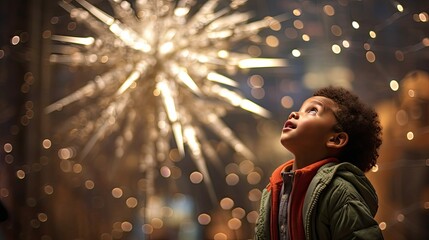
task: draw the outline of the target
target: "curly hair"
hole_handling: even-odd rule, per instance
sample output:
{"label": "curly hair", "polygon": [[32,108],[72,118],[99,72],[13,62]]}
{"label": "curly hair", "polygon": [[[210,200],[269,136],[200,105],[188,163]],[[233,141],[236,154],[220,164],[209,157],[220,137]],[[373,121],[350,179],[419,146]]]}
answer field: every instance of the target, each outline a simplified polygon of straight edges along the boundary
{"label": "curly hair", "polygon": [[379,155],[378,152],[380,146],[382,142],[381,136],[382,132],[378,115],[374,110],[360,101],[358,97],[346,89],[339,87],[328,87],[317,90],[312,96],[320,96],[328,98],[332,100],[338,105],[338,109],[335,113],[337,120],[337,124],[333,129],[338,132],[342,131],[347,133],[349,137],[348,142],[339,155],[339,161],[352,163],[363,171],[366,172],[376,165],[377,159]]}

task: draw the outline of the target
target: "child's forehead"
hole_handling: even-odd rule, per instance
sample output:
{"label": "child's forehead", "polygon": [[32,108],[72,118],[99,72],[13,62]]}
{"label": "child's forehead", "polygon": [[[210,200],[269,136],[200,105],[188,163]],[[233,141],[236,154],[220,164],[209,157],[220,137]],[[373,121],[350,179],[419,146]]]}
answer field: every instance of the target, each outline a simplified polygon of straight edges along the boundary
{"label": "child's forehead", "polygon": [[302,105],[303,106],[307,105],[314,104],[320,105],[326,108],[336,109],[338,106],[332,99],[326,97],[320,96],[312,96],[304,101]]}

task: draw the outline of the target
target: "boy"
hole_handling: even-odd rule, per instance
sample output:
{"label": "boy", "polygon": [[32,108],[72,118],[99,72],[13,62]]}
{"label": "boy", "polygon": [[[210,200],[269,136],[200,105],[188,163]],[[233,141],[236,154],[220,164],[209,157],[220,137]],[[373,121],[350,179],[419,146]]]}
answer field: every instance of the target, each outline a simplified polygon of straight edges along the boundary
{"label": "boy", "polygon": [[270,178],[270,184],[263,191],[258,221],[256,225],[255,239],[289,239],[293,240],[314,239],[384,239],[377,223],[374,219],[378,206],[377,196],[374,189],[363,173],[375,166],[378,155],[378,150],[381,144],[381,129],[377,113],[360,102],[357,96],[342,88],[327,87],[316,91],[313,96],[304,102],[299,112],[292,112],[284,125],[281,135],[281,144],[294,155],[295,159],[284,163],[275,170]]}

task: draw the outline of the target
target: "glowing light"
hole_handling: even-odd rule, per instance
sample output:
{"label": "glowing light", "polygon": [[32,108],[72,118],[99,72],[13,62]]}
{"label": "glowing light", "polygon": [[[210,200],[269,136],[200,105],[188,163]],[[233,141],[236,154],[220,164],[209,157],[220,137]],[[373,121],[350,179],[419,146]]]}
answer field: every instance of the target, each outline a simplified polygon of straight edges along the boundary
{"label": "glowing light", "polygon": [[250,58],[248,59],[243,59],[239,61],[238,66],[239,67],[244,69],[249,68],[257,68],[276,67],[283,67],[287,66],[287,64],[286,60],[280,59],[260,58]]}
{"label": "glowing light", "polygon": [[165,166],[163,166],[162,168],[161,166],[160,172],[163,177],[167,178],[171,176],[171,171],[169,167]]}
{"label": "glowing light", "polygon": [[211,218],[210,215],[203,213],[204,214],[200,214],[198,217],[198,222],[202,225],[207,225],[211,222]]}
{"label": "glowing light", "polygon": [[47,214],[43,213],[39,213],[38,216],[38,220],[41,222],[45,222],[49,219],[48,218]]}
{"label": "glowing light", "polygon": [[303,34],[302,37],[303,41],[307,41],[306,42],[310,41],[310,36],[306,34]]}
{"label": "glowing light", "polygon": [[26,175],[24,171],[23,170],[19,170],[16,172],[16,176],[20,179],[24,179]]}
{"label": "glowing light", "polygon": [[18,36],[13,36],[11,39],[11,44],[13,45],[17,45],[20,41],[20,37]]}
{"label": "glowing light", "polygon": [[153,230],[154,230],[152,226],[149,224],[144,224],[143,223],[142,228],[143,233],[148,234],[152,234]]}
{"label": "glowing light", "polygon": [[379,168],[379,167],[377,164],[375,165],[371,168],[371,171],[375,173],[376,172],[378,172]]}
{"label": "glowing light", "polygon": [[244,209],[243,208],[237,207],[238,208],[234,208],[232,211],[232,216],[235,218],[241,219],[244,218],[244,217],[246,213]]}
{"label": "glowing light", "polygon": [[215,234],[213,239],[216,240],[227,240],[228,238],[226,234],[224,233],[217,233]]}
{"label": "glowing light", "polygon": [[296,49],[293,49],[292,51],[292,55],[295,57],[300,57],[301,55],[301,54],[300,50]]}
{"label": "glowing light", "polygon": [[342,30],[340,26],[336,25],[332,25],[331,28],[331,33],[336,36],[341,36],[342,34]]}
{"label": "glowing light", "polygon": [[341,52],[341,47],[339,45],[335,44],[333,44],[331,48],[333,52],[333,53],[338,54]]}
{"label": "glowing light", "polygon": [[112,196],[115,198],[121,198],[123,194],[123,192],[121,188],[116,188],[112,189]]}
{"label": "glowing light", "polygon": [[52,195],[54,191],[53,187],[50,185],[46,185],[44,188],[44,192],[48,195]]}
{"label": "glowing light", "polygon": [[297,29],[303,29],[304,27],[304,23],[300,20],[294,20],[293,22],[293,26]]}
{"label": "glowing light", "polygon": [[162,219],[158,218],[153,218],[151,221],[151,225],[152,225],[154,229],[161,229],[163,227],[164,223]]}
{"label": "glowing light", "polygon": [[408,134],[406,135],[408,140],[410,140],[410,141],[414,139],[414,133],[410,131],[406,133]]}
{"label": "glowing light", "polygon": [[398,214],[396,218],[398,222],[402,222],[406,219],[405,218],[404,214],[400,214],[402,213]]}
{"label": "glowing light", "polygon": [[376,39],[376,33],[374,31],[370,31],[369,34],[370,37],[374,39],[375,37]]}
{"label": "glowing light", "polygon": [[248,196],[249,200],[253,202],[255,202],[259,201],[262,195],[262,192],[258,189],[255,188],[255,189],[250,190]]}
{"label": "glowing light", "polygon": [[277,47],[279,45],[279,41],[278,38],[272,35],[268,36],[267,35],[266,41],[267,45],[271,47]]}
{"label": "glowing light", "polygon": [[[134,11],[129,3],[120,1],[109,1],[117,16],[110,15],[86,0],[77,0],[78,7],[69,1],[62,1],[58,4],[66,10],[74,21],[67,25],[68,30],[75,30],[78,24],[83,24],[96,34],[89,36],[76,36],[54,35],[49,31],[43,33],[44,38],[50,37],[54,44],[54,51],[49,58],[51,62],[74,66],[86,66],[96,71],[100,63],[108,65],[108,70],[87,81],[81,88],[46,107],[46,113],[65,110],[68,106],[76,102],[87,102],[89,106],[101,106],[99,118],[87,119],[92,129],[84,146],[74,146],[61,149],[57,155],[66,160],[75,157],[78,152],[81,159],[85,158],[93,148],[116,131],[118,125],[125,124],[131,133],[138,129],[145,133],[156,133],[164,138],[162,148],[169,148],[168,140],[173,136],[179,155],[178,159],[184,158],[186,145],[191,149],[191,156],[198,164],[198,169],[204,177],[204,181],[209,181],[200,142],[200,127],[186,127],[200,125],[196,123],[208,124],[210,129],[237,151],[251,158],[252,154],[233,134],[220,118],[229,109],[223,103],[213,104],[215,98],[247,111],[266,117],[270,116],[269,112],[258,105],[242,97],[238,91],[227,89],[223,85],[238,87],[238,83],[229,77],[216,72],[223,68],[234,71],[239,69],[277,67],[283,67],[288,64],[284,59],[264,58],[252,58],[260,55],[261,51],[257,46],[249,47],[249,55],[230,51],[228,47],[241,40],[252,37],[263,28],[270,28],[275,31],[281,30],[280,20],[270,17],[258,21],[248,22],[251,17],[249,13],[234,12],[247,1],[234,1],[225,9],[219,8],[219,1],[208,1],[198,10],[190,11],[194,3],[180,0],[177,4],[170,1],[136,2]],[[137,118],[150,120],[156,116],[162,116],[165,112],[168,118],[153,125],[141,126]],[[116,158],[125,157],[124,146],[133,141],[138,141],[136,133],[124,141],[116,152]],[[143,153],[143,159],[156,159],[161,157],[161,147],[153,152]],[[280,41],[274,35],[266,38],[268,46],[277,47]],[[162,168],[161,176],[181,176],[180,172]],[[172,10],[161,18],[152,9]],[[148,142],[144,148],[149,149],[151,143],[160,141],[142,136]],[[21,120],[26,126],[32,117],[31,113]],[[71,169],[66,162],[62,162],[63,170]],[[51,18],[52,25],[58,23],[59,18]],[[255,96],[264,97],[260,90]],[[142,102],[147,106],[141,110]],[[155,168],[157,164],[147,164]],[[87,112],[86,107],[80,112]],[[128,59],[124,65],[123,59]],[[207,107],[206,100],[211,107]],[[152,81],[156,84],[147,84]]]}
{"label": "glowing light", "polygon": [[203,175],[199,172],[194,172],[192,173],[191,173],[190,177],[190,181],[195,184],[199,184],[198,183],[202,182],[203,179]]}
{"label": "glowing light", "polygon": [[384,230],[388,227],[387,226],[386,222],[380,222],[379,224],[379,228],[382,230]]}
{"label": "glowing light", "polygon": [[285,108],[289,109],[293,107],[294,102],[292,97],[288,96],[283,96],[285,97],[282,97],[281,101],[281,105]]}
{"label": "glowing light", "polygon": [[246,217],[248,222],[251,223],[256,223],[259,216],[258,212],[256,211],[252,211],[248,213]]}
{"label": "glowing light", "polygon": [[241,220],[236,218],[233,218],[229,220],[228,223],[228,227],[232,230],[238,230],[241,226],[242,225]]}
{"label": "glowing light", "polygon": [[344,41],[343,39],[342,44],[344,48],[349,48],[350,46],[350,45],[349,41],[345,40]]}
{"label": "glowing light", "polygon": [[95,187],[95,183],[91,180],[86,180],[85,183],[85,187],[88,189],[93,189]]}
{"label": "glowing light", "polygon": [[367,51],[366,53],[366,57],[367,61],[371,63],[375,62],[376,58],[375,54],[371,51]]}
{"label": "glowing light", "polygon": [[418,19],[422,22],[427,22],[429,21],[429,17],[428,13],[424,12],[418,14]]}
{"label": "glowing light", "polygon": [[48,139],[44,139],[42,142],[42,144],[43,148],[48,149],[52,146],[52,144],[50,140]]}
{"label": "glowing light", "polygon": [[239,176],[237,174],[233,173],[229,174],[228,174],[225,179],[226,183],[230,186],[233,186],[238,184],[239,180]]}
{"label": "glowing light", "polygon": [[390,87],[392,91],[397,91],[399,88],[399,83],[395,80],[391,80],[390,83]]}
{"label": "glowing light", "polygon": [[403,6],[402,5],[398,3],[396,6],[396,7],[399,12],[403,12],[404,10]]}
{"label": "glowing light", "polygon": [[294,9],[293,11],[293,15],[298,16],[300,16],[302,12],[300,9]]}
{"label": "glowing light", "polygon": [[8,153],[12,152],[13,149],[12,144],[8,143],[7,143],[5,144],[4,144],[3,148],[6,153]]}
{"label": "glowing light", "polygon": [[325,5],[323,8],[324,13],[329,16],[331,16],[335,15],[335,9],[330,5]]}
{"label": "glowing light", "polygon": [[222,209],[227,210],[232,209],[234,205],[234,201],[230,198],[224,198],[220,201],[220,205]]}
{"label": "glowing light", "polygon": [[258,184],[259,183],[261,179],[261,175],[259,173],[255,172],[252,172],[248,174],[247,179],[248,183],[252,185]]}
{"label": "glowing light", "polygon": [[352,21],[352,27],[355,29],[359,29],[360,26],[358,22],[356,21]]}

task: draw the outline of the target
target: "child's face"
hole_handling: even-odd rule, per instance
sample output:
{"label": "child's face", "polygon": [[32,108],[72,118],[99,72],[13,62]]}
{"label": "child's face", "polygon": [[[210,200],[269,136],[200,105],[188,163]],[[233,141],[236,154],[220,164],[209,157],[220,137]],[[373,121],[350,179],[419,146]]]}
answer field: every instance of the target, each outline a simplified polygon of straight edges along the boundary
{"label": "child's face", "polygon": [[292,112],[282,128],[281,141],[282,145],[294,154],[321,150],[326,146],[326,142],[332,137],[332,133],[334,133],[334,126],[337,122],[334,111],[337,111],[338,107],[336,103],[329,98],[318,96],[314,96],[305,101],[298,112]]}

